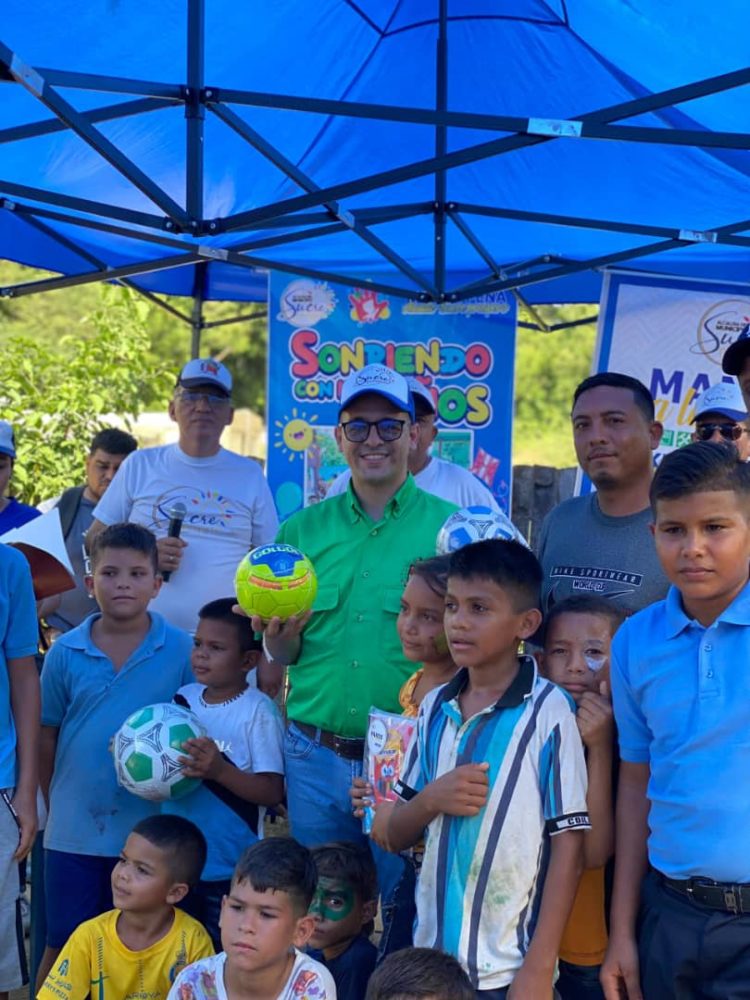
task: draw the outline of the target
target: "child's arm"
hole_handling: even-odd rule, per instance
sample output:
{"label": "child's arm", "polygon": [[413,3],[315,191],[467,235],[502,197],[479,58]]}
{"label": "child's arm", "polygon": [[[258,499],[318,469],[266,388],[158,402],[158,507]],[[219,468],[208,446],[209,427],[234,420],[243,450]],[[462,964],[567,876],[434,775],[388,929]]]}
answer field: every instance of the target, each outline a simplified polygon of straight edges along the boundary
{"label": "child's arm", "polygon": [[489,767],[488,763],[473,763],[460,766],[442,775],[408,799],[397,802],[389,815],[385,843],[374,837],[386,849],[397,852],[413,846],[420,841],[427,826],[440,814],[459,816],[476,816],[486,804],[489,785],[487,772]]}
{"label": "child's arm", "polygon": [[49,791],[54,768],[54,764],[59,733],[59,727],[43,725],[40,732],[39,743],[39,784],[47,807],[49,807]]}
{"label": "child's arm", "polygon": [[587,805],[591,828],[584,836],[584,868],[599,868],[606,864],[614,851],[614,811],[612,799],[613,714],[606,683],[602,682],[600,693],[586,692],[581,698],[576,717],[579,732],[587,751],[586,761],[588,778]]}
{"label": "child's arm", "polygon": [[641,883],[647,867],[647,848],[649,804],[647,794],[650,769],[648,764],[623,761],[620,769],[616,817],[616,834],[617,846],[611,915],[611,929],[609,945],[601,973],[601,981],[607,1000],[620,1000],[622,986],[626,989],[628,1000],[643,1000],[639,982],[639,964],[635,933],[636,919],[639,907]]}
{"label": "child's arm", "polygon": [[550,860],[544,884],[538,921],[525,958],[509,989],[508,1000],[550,1000],[553,992],[553,980],[562,934],[570,914],[583,866],[583,831],[569,830],[551,837]]}
{"label": "child's arm", "polygon": [[244,800],[263,806],[275,806],[282,800],[284,792],[283,775],[269,772],[249,773],[240,769],[225,758],[221,753],[215,742],[209,737],[201,737],[185,741],[182,748],[187,755],[181,758],[184,773],[187,777],[214,780]]}
{"label": "child's arm", "polygon": [[583,866],[583,837],[581,831],[565,831],[551,838],[550,861],[544,884],[538,922],[522,966],[512,983],[508,995],[508,1000],[550,1000],[553,988],[553,979],[561,938],[571,910]]}
{"label": "child's arm", "polygon": [[19,843],[13,859],[22,860],[32,848],[37,829],[36,796],[39,778],[39,760],[38,753],[41,709],[39,676],[33,655],[7,659],[11,710],[16,731],[17,777],[13,802],[20,829]]}

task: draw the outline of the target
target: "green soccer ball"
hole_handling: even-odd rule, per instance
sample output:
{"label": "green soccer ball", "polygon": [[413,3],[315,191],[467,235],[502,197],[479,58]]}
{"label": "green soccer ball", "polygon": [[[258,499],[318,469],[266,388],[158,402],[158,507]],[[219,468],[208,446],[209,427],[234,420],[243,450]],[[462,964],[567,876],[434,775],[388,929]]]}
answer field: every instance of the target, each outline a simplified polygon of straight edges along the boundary
{"label": "green soccer ball", "polygon": [[312,607],[317,591],[317,580],[312,563],[302,552],[292,546],[284,544],[269,544],[258,547],[243,558],[237,569],[235,577],[235,589],[238,602],[247,615],[257,615],[266,620],[276,617],[285,620],[294,615],[300,615]]}
{"label": "green soccer ball", "polygon": [[145,799],[157,801],[180,798],[195,790],[201,783],[200,779],[185,777],[178,759],[185,754],[181,747],[186,740],[208,735],[197,718],[187,709],[172,703],[158,703],[140,709],[128,717],[115,735],[113,751],[118,783],[133,794]]}

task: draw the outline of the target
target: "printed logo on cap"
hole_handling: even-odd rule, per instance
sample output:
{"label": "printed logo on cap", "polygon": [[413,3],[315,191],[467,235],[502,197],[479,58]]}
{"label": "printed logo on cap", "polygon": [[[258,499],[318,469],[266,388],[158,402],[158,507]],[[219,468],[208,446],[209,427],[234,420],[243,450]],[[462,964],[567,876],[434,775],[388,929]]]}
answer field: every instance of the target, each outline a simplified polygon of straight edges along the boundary
{"label": "printed logo on cap", "polygon": [[372,370],[368,372],[361,371],[356,373],[355,378],[355,384],[358,386],[366,386],[374,384],[385,385],[393,385],[396,373],[387,368],[383,367],[376,370]]}
{"label": "printed logo on cap", "polygon": [[201,361],[200,370],[209,374],[216,376],[218,376],[219,372],[219,366],[215,361],[211,360],[207,360],[205,361]]}

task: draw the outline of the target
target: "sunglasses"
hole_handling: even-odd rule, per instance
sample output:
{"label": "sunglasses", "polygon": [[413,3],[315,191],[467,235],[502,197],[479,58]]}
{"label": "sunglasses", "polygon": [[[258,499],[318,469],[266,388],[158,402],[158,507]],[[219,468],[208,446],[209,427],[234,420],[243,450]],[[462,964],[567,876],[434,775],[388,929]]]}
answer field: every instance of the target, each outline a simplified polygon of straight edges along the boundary
{"label": "sunglasses", "polygon": [[371,427],[375,427],[380,440],[384,442],[393,442],[401,437],[406,421],[401,419],[391,418],[385,418],[375,421],[369,421],[358,417],[341,424],[346,439],[352,443],[363,443],[368,439]]}
{"label": "sunglasses", "polygon": [[229,396],[204,392],[185,390],[180,390],[177,394],[177,398],[183,403],[190,406],[196,406],[200,401],[204,401],[213,409],[218,409],[230,402]]}
{"label": "sunglasses", "polygon": [[695,431],[697,438],[701,441],[709,441],[713,436],[717,430],[725,441],[737,441],[746,430],[745,428],[738,424],[712,423],[703,423],[696,426]]}

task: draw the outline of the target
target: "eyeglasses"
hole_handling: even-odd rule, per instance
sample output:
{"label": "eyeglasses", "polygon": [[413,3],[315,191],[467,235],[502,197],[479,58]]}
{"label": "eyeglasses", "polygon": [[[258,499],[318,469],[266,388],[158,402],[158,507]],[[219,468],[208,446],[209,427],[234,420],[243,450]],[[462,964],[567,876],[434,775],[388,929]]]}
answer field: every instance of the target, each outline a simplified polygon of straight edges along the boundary
{"label": "eyeglasses", "polygon": [[701,441],[709,441],[717,430],[725,441],[737,441],[747,429],[738,424],[714,423],[703,423],[696,425],[695,431],[697,438]]}
{"label": "eyeglasses", "polygon": [[229,396],[203,392],[186,390],[182,389],[177,394],[177,398],[186,405],[193,406],[197,405],[200,401],[204,401],[213,409],[218,409],[230,402]]}
{"label": "eyeglasses", "polygon": [[375,427],[380,440],[384,442],[391,442],[397,440],[401,437],[406,421],[401,419],[391,418],[385,418],[375,421],[369,421],[364,419],[356,418],[341,424],[346,439],[353,443],[363,443],[368,439],[371,427]]}

